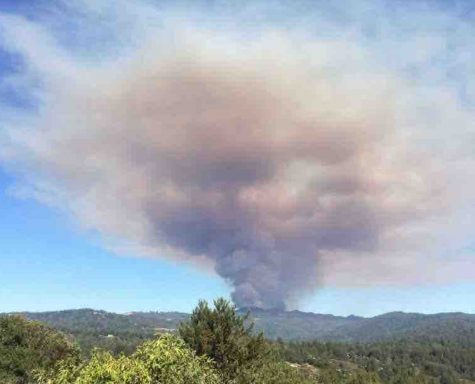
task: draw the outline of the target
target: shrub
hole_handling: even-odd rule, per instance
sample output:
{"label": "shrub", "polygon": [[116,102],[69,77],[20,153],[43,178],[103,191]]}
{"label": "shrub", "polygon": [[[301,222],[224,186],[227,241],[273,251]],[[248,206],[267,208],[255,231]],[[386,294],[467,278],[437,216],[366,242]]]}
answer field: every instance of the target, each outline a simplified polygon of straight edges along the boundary
{"label": "shrub", "polygon": [[87,362],[79,365],[71,361],[60,362],[53,371],[48,374],[40,374],[37,378],[40,384],[162,384],[220,384],[220,378],[209,359],[205,357],[199,357],[178,338],[171,335],[165,335],[159,338],[146,342],[130,357],[124,356],[115,357],[110,353],[97,350],[93,352],[91,359]]}
{"label": "shrub", "polygon": [[0,383],[13,383],[17,384],[30,383],[33,379],[36,370],[46,370],[52,368],[58,361],[68,358],[77,358],[79,354],[79,350],[61,333],[54,330],[40,323],[27,320],[19,316],[0,316]]}

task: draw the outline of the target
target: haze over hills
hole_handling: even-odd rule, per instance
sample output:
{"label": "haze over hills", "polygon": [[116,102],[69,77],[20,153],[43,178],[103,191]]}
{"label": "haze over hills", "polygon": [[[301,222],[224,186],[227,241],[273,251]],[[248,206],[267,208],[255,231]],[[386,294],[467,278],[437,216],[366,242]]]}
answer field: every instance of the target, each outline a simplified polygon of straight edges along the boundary
{"label": "haze over hills", "polygon": [[[354,316],[347,317],[294,311],[264,310],[253,308],[250,315],[254,321],[256,330],[262,330],[268,338],[274,339],[281,338],[285,340],[317,340],[351,342],[371,342],[402,338],[453,341],[475,347],[475,314],[455,313],[426,314],[393,312],[369,318]],[[20,313],[30,319],[37,320],[69,333],[87,333],[106,336],[111,335],[117,336],[126,335],[141,338],[149,337],[158,331],[175,330],[180,322],[188,318],[189,314],[178,312],[133,312],[125,314],[119,314],[90,309],[78,309],[49,312],[26,312]]]}

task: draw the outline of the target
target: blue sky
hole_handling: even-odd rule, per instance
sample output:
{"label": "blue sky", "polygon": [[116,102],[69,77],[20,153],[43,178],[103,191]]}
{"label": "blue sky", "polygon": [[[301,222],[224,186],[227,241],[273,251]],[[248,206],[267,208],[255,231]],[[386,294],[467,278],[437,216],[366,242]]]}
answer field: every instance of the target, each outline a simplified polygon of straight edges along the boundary
{"label": "blue sky", "polygon": [[[158,310],[190,311],[199,299],[211,300],[219,296],[230,297],[233,288],[218,275],[184,262],[169,261],[161,257],[147,258],[130,253],[118,255],[103,245],[102,234],[110,234],[97,225],[98,231],[86,230],[78,223],[72,208],[69,214],[31,197],[20,196],[15,188],[26,181],[15,163],[0,163],[0,312],[53,310],[88,307],[118,312]],[[463,125],[470,113],[470,102],[475,95],[471,59],[475,50],[468,38],[470,29],[461,28],[442,36],[437,34],[446,30],[452,20],[470,21],[473,17],[471,2],[438,2],[433,15],[403,17],[388,28],[373,26],[367,10],[380,10],[381,2],[362,2],[362,6],[342,10],[341,6],[328,6],[323,11],[339,22],[353,20],[356,32],[350,27],[344,33],[326,24],[325,17],[314,23],[309,15],[321,11],[304,0],[292,8],[291,14],[286,14],[288,3],[277,1],[266,17],[251,16],[265,23],[291,26],[302,20],[307,32],[316,33],[324,24],[328,37],[361,35],[362,45],[371,52],[379,52],[370,63],[378,68],[386,67],[411,78],[419,86],[409,100],[447,104],[455,94],[457,108],[443,110],[448,120],[424,126],[430,133],[430,139],[422,135],[423,146],[417,148],[432,155],[445,146],[447,137],[466,138],[467,132],[473,134],[472,125],[465,131],[449,131],[453,125]],[[429,278],[414,279],[408,284],[383,284],[369,275],[367,285],[331,283],[321,286],[301,302],[299,309],[322,313],[371,316],[391,311],[421,312],[428,313],[460,311],[475,313],[475,283],[472,278],[473,274],[459,270],[461,264],[473,269],[473,245],[472,214],[474,206],[468,187],[466,204],[453,210],[441,227],[445,241],[441,250],[414,261],[424,277],[427,269]],[[35,13],[45,1],[1,1],[0,11],[39,20],[55,33],[61,28],[69,30],[57,38],[63,46],[71,45],[74,58],[97,60],[97,51],[103,49],[112,54],[128,50],[112,37],[117,25],[102,24],[81,35],[77,30],[91,21],[80,20],[78,14],[86,19],[89,15],[71,13],[58,6],[59,14]],[[11,128],[13,119],[34,116],[42,102],[32,95],[44,78],[36,77],[31,85],[31,77],[25,76],[26,82],[10,82],[11,75],[27,73],[28,61],[10,49],[12,44],[2,39],[0,46],[0,118],[8,118],[0,125],[0,145],[4,128]],[[233,22],[221,2],[204,2],[197,6],[193,18],[212,25],[220,31]],[[349,271],[364,280],[364,270],[373,259],[352,258]],[[409,45],[402,44],[404,34],[418,28],[421,24],[421,40]],[[463,159],[449,167],[471,168],[471,158],[464,152]],[[112,20],[121,21],[120,28],[128,25],[129,19],[118,12]],[[396,267],[397,259],[388,259],[387,264],[382,260],[382,271]],[[441,89],[447,92],[438,99],[426,98],[427,92],[437,95]],[[396,6],[399,17],[406,15],[403,1]],[[432,117],[430,112],[415,123],[423,126]],[[468,175],[455,173],[450,175],[456,183]],[[459,258],[461,262],[454,267],[448,263]],[[365,20],[365,26],[357,29],[360,18]],[[268,7],[261,4],[248,12]],[[254,27],[249,22],[248,33],[252,34]],[[393,36],[394,30],[400,33],[399,39]],[[137,10],[137,15],[144,17],[143,10]],[[410,264],[411,257],[400,261]],[[446,272],[451,277],[439,279]],[[392,18],[382,10],[381,16]],[[137,35],[144,33],[139,25]],[[0,36],[4,31],[3,23],[0,27]],[[378,34],[382,36],[380,40],[372,38]],[[84,1],[88,6],[95,2]],[[454,158],[452,151],[447,158]],[[216,10],[220,16],[212,15]]]}
{"label": "blue sky", "polygon": [[13,180],[2,173],[0,178],[2,191],[0,203],[1,211],[0,249],[1,277],[0,295],[1,311],[42,310],[89,307],[124,312],[131,310],[190,310],[199,298],[212,299],[218,296],[227,296],[228,292],[221,280],[208,274],[197,272],[191,268],[168,262],[129,257],[119,257],[102,249],[93,235],[82,232],[69,222],[58,212],[28,199],[13,198],[7,191]]}

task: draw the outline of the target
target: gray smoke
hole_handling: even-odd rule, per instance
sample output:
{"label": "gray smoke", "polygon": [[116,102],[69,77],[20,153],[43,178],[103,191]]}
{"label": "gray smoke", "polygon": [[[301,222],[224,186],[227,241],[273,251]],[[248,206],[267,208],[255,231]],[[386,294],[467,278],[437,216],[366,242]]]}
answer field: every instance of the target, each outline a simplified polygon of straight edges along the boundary
{"label": "gray smoke", "polygon": [[[12,48],[26,57],[31,75],[41,80],[40,108],[23,129],[10,128],[5,162],[23,175],[23,186],[27,185],[36,198],[67,210],[86,227],[99,231],[117,249],[130,248],[138,255],[184,260],[211,267],[233,287],[232,296],[237,305],[285,309],[318,287],[325,272],[322,255],[340,254],[356,260],[360,254],[384,254],[386,248],[407,246],[405,240],[412,227],[439,214],[445,206],[444,178],[430,152],[422,152],[401,123],[401,99],[411,88],[390,71],[382,71],[352,43],[300,39],[289,32],[260,34],[249,42],[199,29],[161,32],[163,36],[173,37],[173,44],[164,39],[148,40],[125,57],[96,65],[86,64],[70,56],[32,23],[4,18],[2,23],[18,39]],[[347,51],[346,64],[341,61],[341,51]]]}

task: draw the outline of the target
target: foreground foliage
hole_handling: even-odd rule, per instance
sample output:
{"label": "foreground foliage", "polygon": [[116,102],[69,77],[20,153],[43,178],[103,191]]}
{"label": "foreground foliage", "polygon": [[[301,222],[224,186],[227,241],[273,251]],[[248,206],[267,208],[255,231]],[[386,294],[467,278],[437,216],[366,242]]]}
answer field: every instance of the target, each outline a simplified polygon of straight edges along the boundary
{"label": "foreground foliage", "polygon": [[188,321],[182,323],[178,331],[183,340],[200,356],[204,355],[212,358],[225,379],[229,381],[236,380],[242,371],[259,369],[263,364],[268,352],[267,344],[262,333],[254,335],[252,331],[252,325],[245,325],[248,316],[241,317],[237,314],[234,306],[224,299],[219,299],[214,302],[214,308],[210,308],[207,302],[201,300]]}
{"label": "foreground foliage", "polygon": [[72,359],[78,356],[79,350],[62,334],[40,323],[26,320],[18,316],[2,316],[0,319],[0,383],[5,384],[20,384],[32,382],[35,370],[42,369],[50,369],[59,361],[63,359]]}
{"label": "foreground foliage", "polygon": [[[185,384],[416,384],[464,384],[475,383],[475,336],[468,327],[463,329],[466,337],[461,339],[434,332],[432,338],[415,336],[374,343],[297,342],[269,341],[253,330],[252,321],[246,316],[240,316],[235,307],[225,300],[219,298],[211,306],[201,301],[191,316],[184,319],[176,335],[167,333],[160,336],[138,337],[140,330],[130,328],[132,341],[128,344],[129,320],[123,319],[118,324],[114,317],[108,318],[107,313],[97,312],[95,316],[101,316],[101,323],[108,322],[121,327],[121,337],[127,349],[113,341],[118,338],[105,336],[96,344],[91,338],[91,345],[99,345],[103,349],[97,349],[81,354],[66,336],[38,323],[14,316],[0,317],[0,384]],[[155,319],[156,313],[144,317],[144,322]],[[106,327],[98,331],[108,336]],[[177,321],[171,317],[163,321]]]}
{"label": "foreground foliage", "polygon": [[196,356],[194,352],[186,346],[182,340],[173,335],[165,335],[157,339],[145,342],[132,356],[124,356],[114,357],[110,352],[95,351],[89,361],[78,365],[70,361],[60,362],[52,372],[42,371],[37,377],[39,384],[104,384],[108,383],[133,384],[216,384],[220,383],[220,378],[212,363],[208,358]]}

